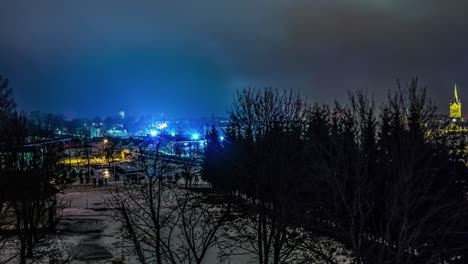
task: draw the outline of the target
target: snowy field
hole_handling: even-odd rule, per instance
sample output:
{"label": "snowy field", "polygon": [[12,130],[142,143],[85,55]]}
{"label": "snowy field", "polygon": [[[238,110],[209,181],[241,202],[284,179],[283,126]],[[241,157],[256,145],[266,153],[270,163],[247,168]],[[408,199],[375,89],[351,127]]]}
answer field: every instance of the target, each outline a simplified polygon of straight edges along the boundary
{"label": "snowy field", "polygon": [[[52,245],[60,251],[58,255],[59,263],[83,264],[106,263],[138,263],[136,256],[131,255],[128,250],[131,246],[128,241],[124,243],[119,221],[113,216],[113,212],[108,201],[111,197],[111,191],[115,188],[120,186],[124,183],[109,182],[109,185],[101,187],[93,187],[93,185],[84,185],[74,184],[68,187],[58,198],[64,203],[60,222],[57,227],[57,238],[53,241]],[[255,259],[253,255],[243,254],[240,255],[236,254],[225,263],[233,264],[252,263]],[[202,264],[216,264],[221,262],[217,259],[218,253],[218,248],[212,248],[207,253]],[[336,256],[337,263],[349,264],[351,260]],[[44,259],[38,262],[33,263],[53,263],[48,259]],[[8,256],[8,252],[2,256]]]}
{"label": "snowy field", "polygon": [[64,193],[61,197],[67,206],[63,210],[63,218],[57,229],[63,240],[63,251],[64,256],[72,261],[71,263],[108,263],[110,259],[123,256],[119,251],[122,241],[119,234],[119,228],[116,222],[111,219],[108,205],[105,202],[110,190],[111,186],[99,187],[92,187],[92,185],[73,185],[66,189]]}
{"label": "snowy field", "polygon": [[[66,189],[61,198],[68,204],[63,211],[63,219],[57,228],[62,238],[62,247],[64,257],[74,264],[85,263],[91,264],[96,263],[110,263],[113,259],[115,263],[122,258],[125,263],[138,263],[135,256],[128,255],[127,251],[124,248],[129,245],[124,244],[121,235],[118,222],[113,218],[110,206],[106,201],[110,196],[110,190],[120,183],[109,183],[110,185],[102,187],[92,187],[92,185],[73,185]],[[220,262],[217,259],[217,252],[212,251],[207,254],[204,264],[215,264]],[[239,256],[234,260],[229,263],[236,264],[246,263],[250,260],[245,256]]]}

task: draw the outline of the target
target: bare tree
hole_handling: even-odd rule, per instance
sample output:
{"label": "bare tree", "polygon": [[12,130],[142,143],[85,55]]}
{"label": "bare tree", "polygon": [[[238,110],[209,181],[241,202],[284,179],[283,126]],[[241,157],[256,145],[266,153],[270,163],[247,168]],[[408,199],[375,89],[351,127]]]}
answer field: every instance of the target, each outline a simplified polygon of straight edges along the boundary
{"label": "bare tree", "polygon": [[[12,96],[12,89],[9,87],[7,79],[0,75],[0,252],[4,251],[10,237],[6,233],[9,228],[13,226],[12,221],[14,219],[14,215],[12,215],[12,209],[7,196],[7,182],[8,178],[5,156],[8,152],[11,145],[9,129],[12,117],[16,111],[15,107],[15,103]],[[0,258],[0,263],[6,263],[10,260],[8,256],[2,255]]]}
{"label": "bare tree", "polygon": [[33,261],[49,256],[53,250],[50,246],[54,227],[57,220],[57,202],[55,197],[58,190],[57,179],[62,174],[64,167],[60,162],[63,158],[63,145],[59,143],[44,143],[44,139],[50,139],[51,135],[43,124],[30,122],[24,114],[16,113],[15,104],[7,80],[0,76],[0,253],[0,263],[17,262],[26,264],[26,259]]}
{"label": "bare tree", "polygon": [[86,160],[87,168],[87,173],[86,177],[88,180],[91,176],[91,160],[93,157],[93,147],[91,143],[90,135],[88,134],[91,133],[87,130],[85,130],[81,133],[84,135],[82,139],[81,149],[82,150],[78,153],[80,158],[82,158]]}
{"label": "bare tree", "polygon": [[204,260],[211,249],[213,255],[215,250],[219,252],[222,247],[223,240],[220,239],[220,232],[230,215],[231,209],[231,205],[229,202],[225,203],[215,203],[207,200],[205,195],[191,191],[187,189],[175,189],[175,198],[176,202],[173,206],[174,217],[171,218],[166,227],[166,235],[163,244],[164,250],[163,250],[166,263],[179,264],[187,263],[188,264],[201,264]]}
{"label": "bare tree", "polygon": [[257,263],[304,263],[313,262],[334,263],[344,259],[359,263],[444,263],[466,258],[466,247],[461,241],[466,239],[467,200],[464,175],[466,168],[461,154],[429,136],[428,124],[435,110],[424,89],[418,87],[417,80],[413,80],[405,90],[399,87],[398,91],[390,96],[387,104],[383,106],[381,115],[377,115],[373,101],[364,91],[350,94],[349,104],[344,106],[337,103],[331,112],[327,106],[308,108],[300,98],[269,89],[259,91],[251,88],[239,91],[235,98],[226,140],[220,153],[225,158],[211,158],[211,162],[221,162],[224,169],[205,161],[206,177],[218,191],[237,194],[239,207],[234,210],[238,214],[227,233],[240,249],[255,255]]}
{"label": "bare tree", "polygon": [[[115,160],[117,153],[119,149],[120,143],[116,138],[105,138],[104,140],[99,146],[100,151],[104,157],[107,163],[109,170],[111,170],[112,164]],[[115,180],[115,175],[113,175],[113,176]],[[113,173],[110,172],[112,175]]]}
{"label": "bare tree", "polygon": [[24,115],[17,115],[12,118],[9,128],[9,137],[12,143],[3,158],[5,167],[5,172],[8,177],[5,182],[7,189],[5,195],[13,213],[15,221],[14,226],[14,233],[15,237],[19,243],[18,247],[18,251],[20,263],[26,263],[26,259],[36,259],[42,257],[43,250],[37,250],[47,241],[48,235],[47,228],[53,228],[55,223],[55,212],[56,206],[55,195],[58,190],[52,183],[62,171],[63,167],[59,162],[62,157],[62,145],[46,145],[32,141],[34,137],[33,127],[31,127]]}
{"label": "bare tree", "polygon": [[[12,209],[10,204],[7,199],[3,191],[0,200],[0,251],[5,252],[9,249],[11,250],[11,242],[12,236],[8,234],[11,230],[15,223],[14,221],[15,217],[13,213],[13,209]],[[4,264],[8,263],[14,259],[17,255],[3,254],[0,257],[0,263]]]}
{"label": "bare tree", "polygon": [[200,162],[200,157],[201,152],[200,148],[197,143],[197,145],[191,145],[187,148],[182,151],[183,155],[179,158],[181,162],[181,173],[185,183],[185,188],[187,188],[191,187],[194,181],[194,179],[198,181],[198,174],[196,174],[197,168]]}
{"label": "bare tree", "polygon": [[349,106],[344,107],[337,105],[330,121],[330,140],[314,140],[311,145],[314,152],[318,152],[319,161],[316,165],[318,185],[321,189],[317,189],[317,203],[324,206],[316,208],[321,215],[313,222],[314,226],[349,250],[355,263],[440,263],[456,255],[463,255],[464,247],[459,244],[464,237],[465,227],[462,223],[466,216],[464,211],[467,205],[465,196],[457,185],[457,162],[452,161],[447,152],[447,147],[428,140],[426,124],[435,110],[424,90],[419,88],[416,80],[409,84],[406,90],[400,89],[390,97],[388,103],[383,107],[381,116],[378,120],[371,100],[367,99],[365,94],[359,93],[351,96]]}
{"label": "bare tree", "polygon": [[152,138],[147,141],[140,142],[140,152],[138,156],[138,164],[142,167],[146,178],[137,184],[132,184],[116,189],[113,194],[112,203],[116,209],[115,213],[122,225],[122,229],[131,245],[130,250],[137,256],[140,263],[201,263],[206,256],[207,251],[217,244],[218,230],[225,221],[227,209],[221,206],[215,207],[202,202],[199,195],[193,194],[189,189],[182,189],[166,180],[165,175],[168,163],[160,152],[161,142],[156,139]]}
{"label": "bare tree", "polygon": [[15,111],[16,113],[16,104],[13,98],[12,92],[12,88],[10,87],[9,86],[9,80],[6,78],[0,75],[0,122],[4,123]]}
{"label": "bare tree", "polygon": [[[258,264],[266,264],[293,263],[298,256],[298,241],[301,237],[295,216],[300,210],[300,183],[305,174],[302,163],[302,149],[301,138],[303,134],[308,109],[306,102],[290,91],[282,93],[277,90],[269,89],[258,90],[250,88],[240,91],[236,94],[233,109],[231,113],[231,136],[242,149],[232,158],[238,163],[232,163],[233,168],[236,172],[236,178],[243,182],[238,191],[245,194],[238,208],[239,215],[231,224],[232,231],[226,231],[229,238],[237,244],[240,250],[254,255]],[[216,179],[216,175],[209,178]]]}

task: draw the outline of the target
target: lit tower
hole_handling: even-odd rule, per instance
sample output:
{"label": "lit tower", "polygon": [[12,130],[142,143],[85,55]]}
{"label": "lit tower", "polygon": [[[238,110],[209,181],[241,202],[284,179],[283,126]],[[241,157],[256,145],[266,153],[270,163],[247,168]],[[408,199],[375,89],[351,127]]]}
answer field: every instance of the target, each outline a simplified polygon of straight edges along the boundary
{"label": "lit tower", "polygon": [[454,96],[453,100],[450,104],[450,118],[454,121],[462,121],[461,118],[461,102],[458,97],[457,85],[455,83],[454,92]]}
{"label": "lit tower", "polygon": [[122,109],[121,111],[118,112],[120,113],[118,113],[121,118],[124,119],[125,117],[125,113]]}

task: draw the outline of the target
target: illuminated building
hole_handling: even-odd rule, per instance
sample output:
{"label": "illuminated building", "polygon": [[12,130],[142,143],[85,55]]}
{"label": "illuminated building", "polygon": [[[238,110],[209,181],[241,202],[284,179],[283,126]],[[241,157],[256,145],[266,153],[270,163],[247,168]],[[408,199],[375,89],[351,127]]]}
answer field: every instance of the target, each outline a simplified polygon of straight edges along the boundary
{"label": "illuminated building", "polygon": [[463,119],[462,114],[461,108],[462,106],[461,101],[458,96],[458,88],[455,83],[454,90],[454,96],[450,104],[449,115],[445,120],[438,120],[437,122],[441,124],[440,128],[442,133],[459,133],[463,132],[464,133],[468,132],[468,123]]}
{"label": "illuminated building", "polygon": [[461,102],[458,97],[457,85],[455,83],[454,90],[454,96],[453,100],[450,104],[450,112],[449,116],[452,120],[453,122],[460,121],[464,121],[462,120],[461,109],[462,105]]}
{"label": "illuminated building", "polygon": [[468,131],[468,122],[465,121],[462,116],[462,106],[461,101],[458,95],[458,86],[455,84],[453,92],[453,98],[449,105],[449,114],[442,114],[434,115],[427,125],[433,131],[428,133],[429,134],[437,130],[442,133],[454,133],[458,134],[461,133],[466,134]]}
{"label": "illuminated building", "polygon": [[122,111],[118,111],[120,112],[118,113],[122,120],[123,119],[125,118],[125,111],[121,110]]}

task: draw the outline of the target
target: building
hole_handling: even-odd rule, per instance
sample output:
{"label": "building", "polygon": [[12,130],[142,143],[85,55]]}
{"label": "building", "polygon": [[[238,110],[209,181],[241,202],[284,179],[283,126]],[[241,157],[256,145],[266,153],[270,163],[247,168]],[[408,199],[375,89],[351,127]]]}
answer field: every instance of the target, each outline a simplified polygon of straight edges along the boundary
{"label": "building", "polygon": [[455,83],[454,90],[454,97],[451,103],[450,104],[450,111],[449,116],[452,120],[454,122],[463,122],[462,113],[461,108],[462,110],[462,106],[461,101],[458,97],[458,91],[457,86]]}
{"label": "building", "polygon": [[464,136],[468,130],[468,122],[465,121],[462,116],[462,105],[461,101],[458,96],[458,87],[455,83],[453,98],[450,103],[449,114],[448,116],[440,116],[435,120],[438,125],[437,126],[442,132],[447,133],[455,133],[459,134],[463,132]]}

